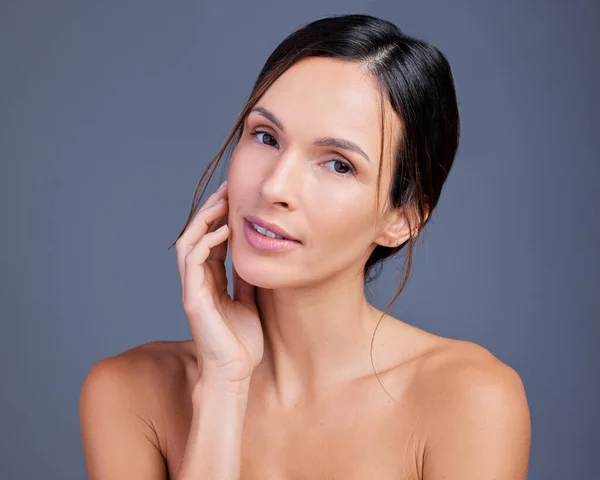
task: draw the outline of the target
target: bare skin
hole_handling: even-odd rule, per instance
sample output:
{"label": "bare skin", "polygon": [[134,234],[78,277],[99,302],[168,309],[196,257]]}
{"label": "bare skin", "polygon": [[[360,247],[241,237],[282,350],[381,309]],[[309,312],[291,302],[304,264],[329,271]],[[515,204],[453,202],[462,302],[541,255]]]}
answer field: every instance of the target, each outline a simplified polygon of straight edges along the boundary
{"label": "bare skin", "polygon": [[[519,399],[522,394],[519,375],[484,348],[473,343],[437,336],[387,316],[378,328],[374,362],[381,382],[394,401],[383,390],[372,370],[353,382],[326,390],[300,404],[289,406],[278,405],[267,383],[253,377],[249,397],[243,436],[240,480],[275,479],[365,479],[369,478],[413,480],[435,477],[424,477],[425,454],[441,426],[461,414],[452,401],[452,392],[459,383],[454,380],[466,376],[484,385],[481,380],[487,378],[491,387],[500,379]],[[190,396],[199,376],[194,346],[192,340],[179,342],[150,342],[106,360],[112,375],[131,385],[132,396],[128,416],[137,432],[156,453],[152,479],[175,478],[186,445],[192,416]],[[520,468],[526,470],[529,439],[525,416],[522,431],[515,436],[522,443],[515,443],[512,454],[520,458]],[[146,461],[133,454],[127,459],[134,465]]]}
{"label": "bare skin", "polygon": [[[236,478],[238,435],[241,430],[240,479],[279,479],[526,480],[530,433],[529,414],[523,385],[517,373],[478,344],[436,336],[389,316],[380,322],[373,347],[374,374],[369,353],[373,331],[382,313],[366,301],[361,270],[376,245],[393,246],[411,236],[405,211],[388,207],[387,193],[391,184],[392,150],[403,129],[398,117],[385,110],[387,141],[384,146],[381,191],[376,189],[381,133],[379,99],[373,81],[358,64],[317,58],[295,64],[272,84],[245,121],[245,132],[231,157],[227,188],[212,195],[182,237],[178,249],[184,301],[194,340],[182,342],[151,342],[100,362],[88,375],[81,392],[80,414],[84,447],[90,480],[197,478],[193,466],[221,468],[229,478]],[[219,411],[227,413],[212,424],[208,434],[189,437],[196,385],[245,380],[243,417],[233,419],[234,428],[222,429],[231,418],[220,399],[201,417],[208,425]],[[280,224],[301,244],[296,250],[280,254],[258,252],[243,238],[244,217],[252,214]],[[227,241],[235,271],[234,286],[246,300],[245,304],[228,299],[223,264],[227,251]],[[317,141],[325,136],[352,139],[370,158]],[[216,227],[218,216],[229,228],[208,232],[206,226]],[[222,444],[215,442],[215,433],[229,432]]]}

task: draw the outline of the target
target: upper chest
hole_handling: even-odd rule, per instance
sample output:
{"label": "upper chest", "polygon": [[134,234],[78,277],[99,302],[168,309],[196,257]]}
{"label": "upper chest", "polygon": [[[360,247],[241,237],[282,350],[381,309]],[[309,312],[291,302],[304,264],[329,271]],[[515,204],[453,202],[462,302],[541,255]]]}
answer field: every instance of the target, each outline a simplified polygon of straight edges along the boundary
{"label": "upper chest", "polygon": [[242,480],[249,480],[270,478],[277,479],[406,479],[417,479],[422,456],[418,416],[412,409],[381,401],[354,402],[350,396],[343,399],[332,399],[331,403],[293,415],[266,412],[258,407],[249,408],[244,427],[242,446]]}
{"label": "upper chest", "polygon": [[[292,480],[297,479],[387,479],[418,480],[423,456],[423,443],[420,428],[421,413],[418,404],[402,386],[382,382],[397,402],[392,401],[376,380],[354,390],[325,396],[316,404],[310,406],[298,405],[298,409],[275,409],[257,395],[249,397],[242,434],[241,455],[241,480],[270,479]],[[167,464],[172,478],[179,467],[185,450],[192,415],[190,402],[182,402],[166,416]]]}

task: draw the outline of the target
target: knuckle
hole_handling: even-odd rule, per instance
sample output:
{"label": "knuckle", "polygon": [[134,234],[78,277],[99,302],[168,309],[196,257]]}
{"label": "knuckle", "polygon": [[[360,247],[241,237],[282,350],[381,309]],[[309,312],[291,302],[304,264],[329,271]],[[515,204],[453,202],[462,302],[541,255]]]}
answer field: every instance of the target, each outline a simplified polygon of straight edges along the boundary
{"label": "knuckle", "polygon": [[185,245],[184,236],[182,235],[175,243],[175,247],[177,252],[180,252],[185,250]]}
{"label": "knuckle", "polygon": [[185,257],[184,260],[186,267],[192,265],[194,261],[194,254],[195,250],[191,250]]}
{"label": "knuckle", "polygon": [[197,297],[186,298],[185,294],[182,298],[183,307],[186,314],[189,315],[196,315],[200,312],[201,308],[201,303]]}
{"label": "knuckle", "polygon": [[184,261],[185,261],[186,266],[193,266],[200,265],[205,262],[199,262],[198,258],[202,258],[206,256],[206,251],[209,250],[205,243],[201,240],[185,257]]}

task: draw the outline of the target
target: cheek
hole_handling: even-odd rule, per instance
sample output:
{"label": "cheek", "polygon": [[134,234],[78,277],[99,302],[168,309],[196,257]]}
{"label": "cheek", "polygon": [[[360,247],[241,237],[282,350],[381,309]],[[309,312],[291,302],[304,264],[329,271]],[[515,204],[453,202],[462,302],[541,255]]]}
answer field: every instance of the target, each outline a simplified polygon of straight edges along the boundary
{"label": "cheek", "polygon": [[230,182],[239,180],[239,187],[244,188],[243,186],[251,183],[255,178],[259,176],[261,163],[260,153],[258,152],[250,146],[240,143],[231,155],[229,163],[228,175]]}
{"label": "cheek", "polygon": [[252,159],[245,155],[242,149],[238,147],[233,153],[230,159],[228,170],[228,178],[230,201],[235,200],[235,197],[240,197],[244,195],[247,190],[251,188],[253,176]]}
{"label": "cheek", "polygon": [[342,244],[350,246],[356,243],[363,244],[370,244],[370,240],[374,228],[373,223],[373,213],[370,209],[375,207],[370,204],[368,199],[355,196],[347,196],[343,199],[339,198],[332,198],[331,194],[320,194],[319,200],[312,204],[311,224],[315,232],[323,232],[323,236],[319,235],[324,245],[328,249],[332,247],[338,248]]}

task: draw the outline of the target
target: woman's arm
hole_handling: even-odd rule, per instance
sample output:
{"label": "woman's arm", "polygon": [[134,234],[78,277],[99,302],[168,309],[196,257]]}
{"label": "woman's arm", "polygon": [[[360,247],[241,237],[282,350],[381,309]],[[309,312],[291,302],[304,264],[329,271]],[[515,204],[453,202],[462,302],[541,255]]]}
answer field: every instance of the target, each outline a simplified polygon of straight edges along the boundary
{"label": "woman's arm", "polygon": [[248,383],[224,385],[207,381],[199,381],[194,390],[192,398],[193,408],[193,413],[191,426],[183,459],[175,480],[217,479],[222,480],[238,480],[240,476],[241,442],[248,397]]}
{"label": "woman's arm", "polygon": [[[138,349],[99,361],[88,373],[81,389],[79,400],[80,423],[88,480],[166,480],[168,476],[167,466],[157,430],[161,426],[155,426],[153,419],[161,418],[160,408],[164,408],[158,399],[158,391],[166,385],[163,375],[156,371],[156,359]],[[241,438],[247,403],[249,381],[233,383],[224,383],[201,378],[192,392],[192,418],[186,448],[175,480],[220,479],[239,479],[240,473]]]}
{"label": "woman's arm", "polygon": [[157,433],[152,421],[148,399],[154,398],[150,392],[146,390],[141,362],[133,362],[131,357],[122,355],[105,359],[94,365],[85,378],[79,397],[79,415],[85,461],[89,480],[167,480],[166,463],[161,452]]}

